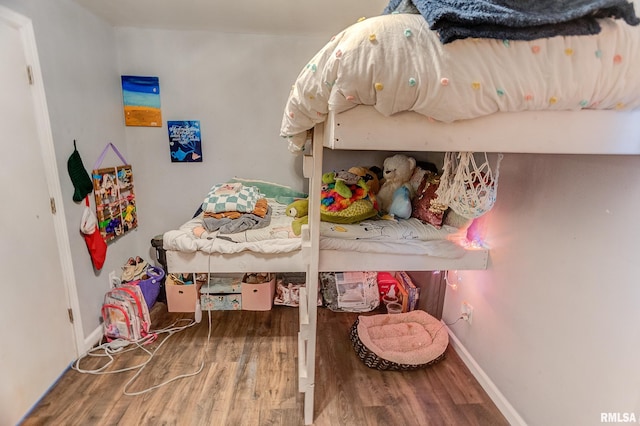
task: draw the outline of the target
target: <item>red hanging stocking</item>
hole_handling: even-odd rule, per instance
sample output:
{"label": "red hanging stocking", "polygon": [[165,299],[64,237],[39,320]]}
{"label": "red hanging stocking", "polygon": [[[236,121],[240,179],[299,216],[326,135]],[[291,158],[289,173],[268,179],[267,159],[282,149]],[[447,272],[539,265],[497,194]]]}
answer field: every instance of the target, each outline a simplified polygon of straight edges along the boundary
{"label": "red hanging stocking", "polygon": [[106,257],[107,245],[99,231],[97,220],[90,207],[88,196],[85,199],[85,208],[83,213],[81,225],[80,229],[83,235],[95,269],[100,270],[103,266]]}

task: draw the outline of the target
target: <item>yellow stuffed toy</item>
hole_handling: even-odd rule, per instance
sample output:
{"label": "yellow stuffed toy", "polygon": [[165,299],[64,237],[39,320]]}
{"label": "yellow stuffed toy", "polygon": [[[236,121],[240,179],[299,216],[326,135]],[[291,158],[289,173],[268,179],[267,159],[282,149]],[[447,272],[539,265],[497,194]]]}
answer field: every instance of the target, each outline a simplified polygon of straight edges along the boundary
{"label": "yellow stuffed toy", "polygon": [[378,176],[374,168],[370,168],[358,166],[353,166],[348,171],[357,175],[363,178],[366,183],[369,190],[369,193],[374,195],[378,193],[380,188],[380,184]]}
{"label": "yellow stuffed toy", "polygon": [[308,223],[308,206],[309,202],[308,199],[298,199],[288,205],[286,209],[286,215],[294,218],[294,219],[291,225],[293,233],[297,236],[300,236],[302,224],[303,225]]}

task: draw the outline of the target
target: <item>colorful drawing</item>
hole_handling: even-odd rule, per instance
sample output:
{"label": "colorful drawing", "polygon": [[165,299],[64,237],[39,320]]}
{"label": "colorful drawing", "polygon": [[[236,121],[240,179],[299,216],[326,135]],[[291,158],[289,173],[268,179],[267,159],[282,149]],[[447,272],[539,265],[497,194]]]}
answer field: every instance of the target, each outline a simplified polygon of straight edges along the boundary
{"label": "colorful drawing", "polygon": [[123,96],[125,120],[125,125],[131,126],[162,127],[162,121],[160,103],[160,94],[159,81],[158,77],[130,76],[121,76]]}
{"label": "colorful drawing", "polygon": [[170,146],[171,162],[202,162],[200,123],[199,121],[167,121]]}

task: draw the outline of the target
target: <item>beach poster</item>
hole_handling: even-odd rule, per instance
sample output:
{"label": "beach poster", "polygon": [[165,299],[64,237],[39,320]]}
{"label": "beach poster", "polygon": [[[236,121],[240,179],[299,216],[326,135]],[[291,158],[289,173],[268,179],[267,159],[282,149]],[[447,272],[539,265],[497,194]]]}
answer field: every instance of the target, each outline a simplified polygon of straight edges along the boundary
{"label": "beach poster", "polygon": [[168,121],[167,124],[169,140],[171,160],[173,162],[202,162],[201,138],[200,125],[200,121]]}
{"label": "beach poster", "polygon": [[133,76],[123,75],[121,78],[124,106],[125,122],[126,126],[162,127],[162,121],[160,103],[160,94],[159,81],[158,77]]}

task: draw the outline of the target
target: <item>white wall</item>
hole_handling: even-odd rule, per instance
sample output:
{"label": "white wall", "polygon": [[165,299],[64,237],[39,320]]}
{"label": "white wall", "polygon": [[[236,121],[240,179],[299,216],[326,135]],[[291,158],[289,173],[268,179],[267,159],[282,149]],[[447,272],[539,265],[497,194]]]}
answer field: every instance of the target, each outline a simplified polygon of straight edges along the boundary
{"label": "white wall", "polygon": [[[152,260],[151,238],[181,224],[191,216],[210,187],[233,176],[268,179],[302,189],[305,184],[301,171],[301,158],[288,153],[285,142],[278,136],[282,110],[291,84],[308,59],[329,37],[246,35],[206,32],[115,29],[71,0],[0,0],[1,4],[32,19],[36,36],[50,115],[68,229],[80,309],[75,318],[81,320],[85,339],[99,326],[100,308],[108,283],[108,273],[113,270],[118,273],[128,257],[139,255]],[[113,142],[133,166],[140,226],[137,230],[109,243],[106,263],[100,272],[94,271],[84,242],[78,230],[83,206],[72,201],[73,186],[66,172],[66,162],[73,149],[75,138],[86,168],[90,171],[107,142]],[[160,78],[163,121],[163,128],[124,127],[120,78],[121,74],[155,75]],[[171,164],[169,156],[166,120],[196,119],[202,122],[204,163]],[[119,160],[110,151],[102,166],[118,164]]]}
{"label": "white wall", "polygon": [[[0,0],[1,4],[32,19],[41,63],[64,202],[80,310],[76,315],[87,338],[99,326],[100,308],[108,283],[108,273],[114,269],[118,274],[127,257],[140,255],[150,260],[154,255],[150,247],[150,238],[182,223],[191,216],[212,184],[236,176],[269,179],[302,189],[301,159],[287,152],[286,144],[278,135],[282,111],[291,84],[308,59],[327,39],[322,37],[246,35],[233,35],[203,32],[182,32],[124,29],[116,30],[70,0]],[[66,162],[73,149],[75,138],[86,168],[90,171],[107,142],[113,142],[133,166],[139,212],[139,229],[109,243],[106,263],[100,272],[94,271],[84,242],[78,230],[83,206],[72,201],[73,186],[66,172]],[[160,76],[164,124],[162,128],[137,128],[124,126],[120,75],[129,73]],[[170,164],[166,124],[167,119],[197,119],[202,123],[204,162],[199,164]],[[118,158],[110,152],[102,165],[119,164]]]}
{"label": "white wall", "polygon": [[71,249],[73,257],[73,266],[81,312],[74,315],[82,321],[85,336],[90,334],[97,326],[102,298],[108,286],[108,271],[118,268],[123,264],[130,252],[129,243],[134,237],[128,236],[117,242],[109,245],[107,259],[102,271],[95,273],[79,228],[83,205],[72,201],[73,185],[67,173],[67,160],[73,150],[73,139],[77,140],[78,148],[86,168],[90,171],[94,162],[108,141],[117,142],[123,153],[127,152],[122,123],[122,104],[114,34],[110,26],[70,0],[0,0],[1,4],[32,19],[43,76],[56,154]]}
{"label": "white wall", "polygon": [[452,322],[459,316],[461,301],[466,300],[474,306],[473,324],[460,321],[451,327],[456,335],[497,387],[529,425],[583,425],[600,424],[600,412],[632,412],[640,416],[640,373],[637,356],[640,351],[640,311],[637,307],[640,300],[638,243],[640,231],[637,221],[640,208],[640,157],[535,155],[505,155],[502,165],[497,203],[480,227],[491,250],[489,270],[480,272],[459,272],[461,280],[457,290],[447,289],[444,314],[445,322]]}
{"label": "white wall", "polygon": [[[292,83],[311,53],[326,43],[325,38],[230,34],[199,31],[172,31],[120,28],[116,30],[121,74],[159,76],[163,122],[162,128],[127,127],[125,132],[134,166],[138,203],[140,243],[139,250],[147,249],[151,238],[183,223],[192,216],[211,186],[237,176],[270,180],[302,189],[301,158],[288,153],[286,142],[278,136],[282,111]],[[203,163],[171,163],[166,122],[170,120],[199,120],[201,124]]]}
{"label": "white wall", "polygon": [[[116,28],[120,74],[159,76],[163,122],[162,128],[126,127],[125,132],[134,173],[139,219],[139,225],[136,252],[149,253],[151,239],[169,229],[176,228],[190,218],[202,202],[210,187],[235,176],[268,180],[293,187],[299,190],[306,190],[306,182],[302,176],[301,156],[291,154],[279,133],[283,110],[291,86],[300,71],[317,50],[327,42],[329,37],[286,36],[124,28]],[[171,163],[166,122],[170,120],[199,120],[201,124],[203,163]],[[354,155],[334,160],[337,168],[350,167],[342,164],[381,165],[384,154],[377,153],[358,157]]]}

